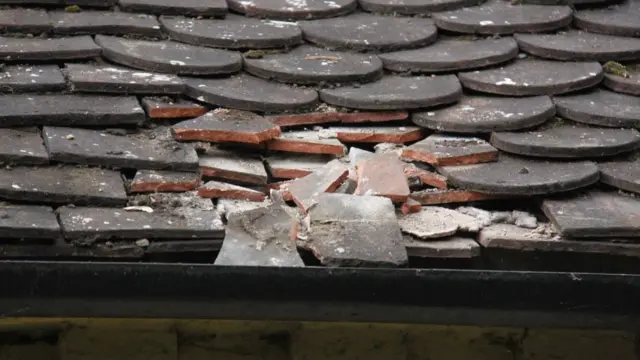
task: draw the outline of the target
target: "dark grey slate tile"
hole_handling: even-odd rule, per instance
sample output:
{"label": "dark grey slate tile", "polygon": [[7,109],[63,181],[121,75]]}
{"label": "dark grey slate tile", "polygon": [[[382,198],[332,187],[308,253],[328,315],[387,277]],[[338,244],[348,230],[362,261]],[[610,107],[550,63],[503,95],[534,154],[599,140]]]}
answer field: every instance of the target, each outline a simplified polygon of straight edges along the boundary
{"label": "dark grey slate tile", "polygon": [[51,160],[60,162],[123,168],[150,169],[198,170],[198,157],[193,147],[187,144],[178,143],[172,139],[166,128],[162,131],[143,131],[137,134],[125,135],[115,135],[99,130],[93,130],[76,128],[50,127],[44,126],[43,131],[43,137]]}
{"label": "dark grey slate tile", "polygon": [[77,5],[82,7],[84,6],[89,7],[102,8],[106,8],[114,6],[116,4],[116,0],[61,0],[63,5]]}
{"label": "dark grey slate tile", "polygon": [[56,260],[99,260],[97,259],[110,260],[128,261],[139,259],[144,255],[144,249],[131,242],[112,242],[104,244],[97,244],[91,247],[75,246],[64,241],[64,238],[51,245],[26,245],[18,244],[0,245],[0,257],[6,259],[15,259],[19,260],[28,259],[47,260],[51,259]]}
{"label": "dark grey slate tile", "polygon": [[220,48],[237,49],[261,49],[289,47],[302,43],[302,33],[298,26],[294,23],[258,19],[235,15],[228,15],[224,20],[200,19],[173,17],[161,17],[160,21],[164,29],[169,35],[174,40],[194,45]]}
{"label": "dark grey slate tile", "polygon": [[636,37],[640,37],[640,2],[633,0],[629,0],[621,3],[613,5],[607,8],[602,8],[586,9],[578,11],[574,16],[574,26],[593,33],[598,33],[621,36]]}
{"label": "dark grey slate tile", "polygon": [[356,0],[316,1],[295,2],[284,0],[264,0],[260,1],[254,0],[228,0],[228,5],[231,10],[244,14],[250,17],[254,17],[285,20],[292,20],[313,19],[335,17],[346,14],[356,9],[357,5]]}
{"label": "dark grey slate tile", "polygon": [[163,95],[178,94],[182,93],[184,89],[184,85],[181,79],[176,75],[157,73],[144,72],[136,70],[112,66],[98,66],[86,64],[66,64],[64,71],[70,83],[72,92],[81,92],[111,93],[122,94],[159,94]]}
{"label": "dark grey slate tile", "polygon": [[461,40],[455,39],[440,39],[436,43],[426,47],[418,49],[405,50],[379,54],[385,68],[392,71],[401,72],[416,72],[423,73],[458,71],[467,70],[486,67],[506,62],[515,59],[518,54],[518,45],[510,36],[496,39]]}
{"label": "dark grey slate tile", "polygon": [[62,35],[94,35],[98,34],[109,35],[134,35],[152,37],[162,37],[160,25],[155,16],[143,14],[134,14],[122,12],[104,11],[84,11],[73,13],[58,11],[49,13],[52,21],[54,33]]}
{"label": "dark grey slate tile", "polygon": [[224,17],[227,12],[227,4],[225,0],[185,0],[178,2],[171,0],[119,0],[118,2],[121,9],[132,12],[148,13],[158,15],[176,15],[195,16],[218,17]]}
{"label": "dark grey slate tile", "polygon": [[4,241],[8,239],[22,239],[26,240],[43,239],[55,240],[61,237],[60,228],[56,216],[51,207],[41,206],[18,205],[4,204],[0,207],[0,238]]}
{"label": "dark grey slate tile", "polygon": [[178,254],[185,253],[208,252],[214,252],[219,251],[222,246],[223,240],[219,239],[211,239],[209,240],[189,240],[153,241],[145,248],[145,254],[151,255],[164,254]]}
{"label": "dark grey slate tile", "polygon": [[359,4],[362,9],[369,12],[388,14],[413,15],[425,15],[437,12],[448,11],[455,10],[467,6],[473,6],[483,2],[479,0],[444,0],[427,2],[420,0],[359,0]]}
{"label": "dark grey slate tile", "polygon": [[108,206],[121,206],[125,204],[127,199],[122,179],[120,173],[115,171],[95,168],[88,168],[65,166],[53,166],[49,167],[17,167],[9,169],[4,168],[0,169],[0,198],[12,201],[31,202],[53,204],[66,204]]}
{"label": "dark grey slate tile", "polygon": [[186,85],[186,95],[199,101],[219,106],[242,110],[268,112],[278,112],[314,108],[318,101],[318,93],[314,90],[294,87],[261,79],[243,73],[227,78],[204,79],[198,78],[183,78]]}
{"label": "dark grey slate tile", "polygon": [[605,184],[624,190],[637,193],[640,193],[640,171],[640,162],[636,153],[631,156],[608,160],[597,164],[600,170],[600,181]]}
{"label": "dark grey slate tile", "polygon": [[47,39],[31,38],[18,38],[0,37],[0,60],[9,62],[18,61],[55,61],[85,59],[100,56],[101,52],[101,48],[96,44],[90,36],[80,36],[76,37],[54,38]]}
{"label": "dark grey slate tile", "polygon": [[40,132],[36,127],[30,128],[16,128],[12,129],[4,128],[0,129],[0,163],[7,164],[32,165],[40,165],[49,163],[49,158],[45,148],[43,142]]}
{"label": "dark grey slate tile", "polygon": [[604,77],[602,67],[598,62],[567,62],[543,60],[539,59],[524,58],[500,67],[470,72],[459,73],[458,77],[463,86],[476,91],[493,94],[512,96],[527,96],[561,94],[593,87],[600,83]]}
{"label": "dark grey slate tile", "polygon": [[145,114],[135,97],[121,97],[86,95],[6,95],[0,96],[0,127],[8,127],[42,125],[57,126],[100,126],[133,125],[142,123],[145,119]]}
{"label": "dark grey slate tile", "polygon": [[14,32],[31,34],[35,34],[49,31],[52,26],[50,18],[46,11],[37,9],[15,8],[11,9],[4,9],[0,10],[0,32]]}
{"label": "dark grey slate tile", "polygon": [[3,5],[48,5],[59,4],[61,0],[0,0],[0,4]]}
{"label": "dark grey slate tile", "polygon": [[565,96],[553,97],[555,102],[558,115],[571,120],[588,124],[610,127],[640,127],[640,97],[612,92],[602,89],[596,89],[591,92]]}
{"label": "dark grey slate tile", "polygon": [[169,41],[157,41],[135,40],[98,35],[95,42],[102,47],[103,56],[109,60],[130,67],[154,72],[173,73],[183,75],[218,75],[238,72],[242,66],[242,58],[240,54],[226,50],[201,47]]}
{"label": "dark grey slate tile", "polygon": [[617,74],[605,73],[605,77],[603,81],[603,85],[612,90],[616,92],[624,93],[633,95],[640,96],[640,68],[636,67],[626,67],[624,74]]}
{"label": "dark grey slate tile", "polygon": [[61,72],[59,67],[55,65],[43,65],[37,66],[18,65],[14,66],[9,66],[5,67],[3,72],[0,72],[0,92],[5,93],[12,93],[35,92],[41,93],[64,90],[66,87],[65,79]]}
{"label": "dark grey slate tile", "polygon": [[410,116],[414,124],[439,131],[458,133],[484,133],[496,131],[509,131],[530,128],[541,124],[555,115],[555,105],[548,96],[538,96],[518,98],[508,97],[475,96],[465,96],[457,103],[447,107],[433,110],[415,112]]}

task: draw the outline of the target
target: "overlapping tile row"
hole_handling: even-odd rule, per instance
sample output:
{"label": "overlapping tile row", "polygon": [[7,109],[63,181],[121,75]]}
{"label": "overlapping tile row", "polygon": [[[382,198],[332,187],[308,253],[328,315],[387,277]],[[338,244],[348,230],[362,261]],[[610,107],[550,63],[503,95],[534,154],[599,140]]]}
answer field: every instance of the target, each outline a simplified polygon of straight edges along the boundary
{"label": "overlapping tile row", "polygon": [[56,0],[0,1],[0,57],[4,65],[0,75],[0,162],[0,198],[7,203],[2,207],[0,257],[143,258],[147,256],[203,252],[219,265],[302,266],[315,263],[327,266],[412,266],[421,257],[427,266],[466,266],[482,256],[515,252],[607,254],[638,257],[632,246],[602,238],[604,233],[629,241],[638,236],[633,220],[639,203],[627,193],[638,193],[636,150],[639,144],[640,98],[640,7],[637,0],[618,3],[573,1],[562,6],[537,0],[501,1],[312,0],[187,1],[147,0]]}

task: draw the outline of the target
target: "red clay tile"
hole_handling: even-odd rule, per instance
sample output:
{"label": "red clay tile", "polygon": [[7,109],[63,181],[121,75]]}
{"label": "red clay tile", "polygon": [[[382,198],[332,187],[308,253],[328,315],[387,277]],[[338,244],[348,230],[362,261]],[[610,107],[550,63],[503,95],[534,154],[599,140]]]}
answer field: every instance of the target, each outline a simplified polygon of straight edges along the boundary
{"label": "red clay tile", "polygon": [[204,115],[209,110],[205,107],[182,99],[175,100],[151,97],[146,97],[141,100],[141,103],[147,114],[150,118],[155,119],[193,118]]}
{"label": "red clay tile", "polygon": [[199,164],[203,177],[209,177],[217,179],[248,184],[253,184],[262,185],[267,183],[267,174],[262,161],[258,158],[253,156],[241,154],[237,152],[227,151],[216,148],[212,148],[205,153],[199,155]]}
{"label": "red clay tile", "polygon": [[380,196],[389,198],[396,203],[401,203],[407,200],[410,191],[406,177],[403,170],[404,166],[403,162],[394,154],[380,154],[362,160],[356,164],[356,170],[358,178],[358,184],[354,195],[369,195]]}
{"label": "red clay tile", "polygon": [[410,213],[414,213],[418,212],[422,209],[422,205],[417,201],[411,198],[408,198],[407,201],[406,201],[402,204],[401,209],[402,214],[406,215]]}
{"label": "red clay tile", "polygon": [[328,192],[335,192],[338,187],[345,181],[348,175],[348,167],[338,160],[333,160],[321,168],[306,176],[295,180],[291,182],[288,188],[293,198],[293,200],[300,209],[305,212],[315,203],[316,197],[320,194]]}
{"label": "red clay tile", "polygon": [[334,133],[339,141],[347,143],[405,143],[419,140],[423,138],[422,128],[410,126],[412,127],[336,127],[330,128],[327,130]]}
{"label": "red clay tile", "polygon": [[347,150],[345,146],[333,136],[334,134],[321,131],[295,131],[282,133],[278,138],[266,142],[268,150],[276,150],[290,152],[316,154],[345,155]]}
{"label": "red clay tile", "polygon": [[200,174],[196,173],[165,171],[143,170],[138,170],[131,184],[130,189],[131,193],[160,192],[182,192],[194,190],[197,188],[200,183]]}
{"label": "red clay tile", "polygon": [[266,186],[266,192],[269,192],[270,190],[274,190],[279,191],[285,201],[292,201],[293,199],[291,192],[289,191],[289,187],[292,182],[291,180],[287,181],[283,181],[279,182],[271,183]]}
{"label": "red clay tile", "polygon": [[321,155],[278,154],[267,157],[265,161],[268,169],[272,177],[278,179],[293,179],[303,177],[320,168],[333,159],[333,156]]}
{"label": "red clay tile", "polygon": [[497,161],[498,157],[498,150],[482,139],[471,137],[464,137],[434,134],[421,141],[414,144],[404,149],[402,155],[403,158],[441,166],[450,166],[474,164]]}
{"label": "red clay tile", "polygon": [[210,181],[200,187],[197,191],[199,196],[206,198],[220,198],[241,199],[253,201],[264,201],[266,197],[264,193],[251,189],[231,184],[214,181]]}
{"label": "red clay tile", "polygon": [[430,205],[452,203],[462,203],[478,201],[491,200],[505,198],[505,196],[496,195],[464,190],[452,190],[435,189],[433,190],[428,190],[411,193],[409,197],[419,202],[423,205]]}
{"label": "red clay tile", "polygon": [[404,164],[404,172],[407,178],[418,178],[422,184],[434,187],[441,189],[448,189],[447,178],[440,174],[422,169],[419,168],[413,164]]}
{"label": "red clay tile", "polygon": [[340,122],[346,124],[376,122],[386,122],[404,120],[408,118],[408,113],[405,111],[387,111],[383,112],[355,112],[351,113],[341,112],[324,112],[301,114],[276,115],[268,117],[269,120],[282,127],[309,125],[316,125]]}

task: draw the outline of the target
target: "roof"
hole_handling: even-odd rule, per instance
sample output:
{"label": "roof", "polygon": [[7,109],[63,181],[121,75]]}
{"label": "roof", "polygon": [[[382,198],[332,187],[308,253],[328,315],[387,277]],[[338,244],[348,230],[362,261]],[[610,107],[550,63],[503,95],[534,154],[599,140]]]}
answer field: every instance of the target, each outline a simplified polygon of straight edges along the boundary
{"label": "roof", "polygon": [[555,269],[583,270],[587,259],[616,258],[615,266],[597,270],[620,271],[640,256],[640,221],[638,144],[640,115],[640,1],[578,0],[566,5],[550,0],[503,1],[349,0],[119,0],[0,0],[0,57],[4,64],[0,78],[0,193],[0,258],[23,259],[205,262],[231,266],[434,267],[536,269],[521,256],[583,256],[580,260],[550,264]]}

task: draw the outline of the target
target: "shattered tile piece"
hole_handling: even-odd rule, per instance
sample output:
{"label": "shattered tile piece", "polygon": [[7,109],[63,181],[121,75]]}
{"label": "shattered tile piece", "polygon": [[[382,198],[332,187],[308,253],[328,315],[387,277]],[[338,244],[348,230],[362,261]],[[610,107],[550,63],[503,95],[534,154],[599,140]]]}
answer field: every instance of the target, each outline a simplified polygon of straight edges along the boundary
{"label": "shattered tile piece", "polygon": [[333,157],[324,155],[303,155],[275,154],[267,157],[265,161],[270,173],[273,178],[280,179],[294,179],[303,177],[319,169],[333,159]]}
{"label": "shattered tile piece", "polygon": [[626,127],[633,128],[640,127],[640,97],[626,94],[622,94],[602,89],[596,89],[590,92],[564,96],[558,96],[553,98],[559,116],[578,122],[593,125],[609,127]]}
{"label": "shattered tile piece", "polygon": [[171,0],[118,0],[120,8],[125,11],[151,14],[158,15],[173,15],[196,16],[216,17],[223,18],[227,13],[227,3],[223,0],[182,0],[178,2]]}
{"label": "shattered tile piece", "polygon": [[59,91],[66,88],[66,82],[58,66],[52,65],[30,66],[19,65],[17,66],[6,66],[0,74],[0,92],[13,94],[31,92],[44,92]]}
{"label": "shattered tile piece", "polygon": [[198,189],[198,195],[204,198],[220,198],[241,199],[259,202],[265,201],[266,195],[262,192],[241,186],[215,181],[208,181]]}
{"label": "shattered tile piece", "polygon": [[403,149],[402,158],[442,166],[449,166],[475,164],[496,161],[498,157],[498,150],[482,139],[473,137],[463,137],[448,135],[433,134],[423,140]]}
{"label": "shattered tile piece", "polygon": [[101,52],[101,48],[96,44],[90,36],[78,36],[76,37],[54,38],[45,39],[35,38],[22,38],[0,37],[0,60],[5,61],[46,61],[50,62],[57,61],[86,59],[100,56]]}
{"label": "shattered tile piece", "polygon": [[416,213],[420,211],[421,211],[422,205],[417,201],[413,199],[409,198],[402,204],[401,209],[402,215],[406,215],[412,213]]}
{"label": "shattered tile piece", "polygon": [[267,142],[267,149],[289,152],[312,154],[319,154],[336,155],[340,156],[346,154],[347,148],[339,141],[335,137],[333,133],[324,131],[291,131],[282,133],[280,136]]}
{"label": "shattered tile piece", "polygon": [[403,239],[392,202],[387,198],[368,196],[358,196],[342,194],[320,194],[317,198],[317,203],[309,212],[309,221],[307,230],[299,226],[297,234],[299,246],[309,250],[326,266],[348,266],[396,267],[406,264],[408,260]]}
{"label": "shattered tile piece", "polygon": [[5,164],[36,165],[41,165],[49,163],[49,157],[43,143],[42,138],[38,129],[34,127],[32,128],[26,128],[0,129],[0,163]]}
{"label": "shattered tile piece", "polygon": [[306,125],[314,125],[334,123],[340,122],[344,124],[388,122],[404,120],[408,118],[408,113],[405,111],[385,111],[367,112],[363,111],[355,112],[345,112],[332,111],[328,112],[321,112],[297,114],[292,114],[272,115],[268,117],[273,123],[282,127],[286,127]]}
{"label": "shattered tile piece", "polygon": [[405,215],[398,218],[399,224],[403,232],[414,236],[420,239],[430,239],[446,237],[454,234],[459,231],[468,232],[478,232],[482,228],[482,224],[474,217],[447,208],[432,206],[425,206],[418,212]]}
{"label": "shattered tile piece", "polygon": [[51,160],[70,163],[128,168],[161,170],[165,169],[180,170],[198,170],[198,156],[191,145],[179,143],[173,140],[166,129],[160,128],[156,131],[151,131],[128,135],[114,135],[104,131],[75,128],[51,127],[43,127],[43,136]]}
{"label": "shattered tile piece", "polygon": [[266,199],[266,200],[262,202],[258,202],[246,200],[239,199],[219,198],[216,204],[216,211],[224,218],[228,220],[230,216],[234,213],[239,213],[254,209],[260,207],[266,207],[272,203],[270,199]]}
{"label": "shattered tile piece", "polygon": [[0,236],[4,241],[9,240],[20,240],[24,243],[36,239],[47,239],[52,241],[61,238],[60,228],[56,216],[51,207],[41,206],[17,205],[3,205],[0,208]]}
{"label": "shattered tile piece", "polygon": [[301,178],[296,179],[289,184],[287,189],[291,194],[293,200],[302,211],[307,212],[316,202],[319,195],[324,193],[333,192],[344,182],[348,175],[348,167],[338,160],[333,160],[321,168]]}
{"label": "shattered tile piece", "polygon": [[195,172],[155,171],[157,170],[138,170],[130,186],[130,191],[133,193],[156,192],[181,192],[194,190],[200,185],[200,174]]}
{"label": "shattered tile piece", "polygon": [[128,94],[161,94],[166,95],[181,94],[185,88],[179,76],[173,75],[138,71],[116,66],[97,66],[85,64],[66,64],[65,72],[71,85],[71,90],[75,92],[90,92],[105,93]]}
{"label": "shattered tile piece", "polygon": [[208,177],[219,180],[237,182],[241,183],[263,185],[267,183],[267,174],[264,165],[260,159],[254,156],[213,148],[199,155],[199,164],[203,177]]}
{"label": "shattered tile piece", "polygon": [[50,18],[46,11],[37,9],[19,8],[14,8],[12,9],[4,9],[0,10],[0,32],[5,33],[28,33],[35,34],[49,31],[52,27]]}
{"label": "shattered tile piece", "polygon": [[356,9],[358,3],[354,0],[339,0],[328,2],[315,2],[291,3],[284,0],[279,0],[259,1],[253,0],[249,1],[243,0],[228,0],[229,9],[239,13],[244,14],[248,17],[253,17],[283,20],[304,20],[333,17],[343,15]]}
{"label": "shattered tile piece", "polygon": [[404,164],[404,173],[410,183],[412,179],[417,178],[419,181],[420,185],[425,185],[434,187],[440,189],[447,189],[448,187],[447,178],[437,173],[432,171],[428,171],[424,169],[420,168],[414,164],[408,163],[410,164]]}
{"label": "shattered tile piece", "polygon": [[108,206],[122,206],[127,200],[123,182],[119,172],[104,169],[63,166],[53,166],[49,167],[17,167],[9,169],[0,168],[0,198],[12,201],[45,203],[50,204],[66,204]]}
{"label": "shattered tile piece", "polygon": [[429,190],[413,192],[408,196],[424,205],[433,205],[453,203],[466,203],[470,202],[491,200],[504,198],[504,196],[477,192],[465,190],[449,189],[431,189]]}
{"label": "shattered tile piece", "polygon": [[107,11],[83,11],[74,13],[59,11],[49,12],[53,26],[53,33],[61,35],[117,35],[121,36],[134,35],[150,37],[161,37],[162,35],[159,23],[154,16],[139,14],[131,14],[123,12]]}
{"label": "shattered tile piece", "polygon": [[358,178],[358,184],[354,195],[366,195],[387,197],[395,203],[401,203],[407,200],[410,191],[404,171],[404,164],[393,154],[382,154],[373,156],[362,160],[356,164],[356,170]]}
{"label": "shattered tile piece", "polygon": [[375,156],[375,153],[355,147],[350,147],[348,157],[350,164],[355,166],[358,162],[371,157]]}
{"label": "shattered tile piece", "polygon": [[263,117],[250,112],[226,109],[219,109],[207,113],[200,117],[194,119],[181,122],[173,126],[174,137],[178,140],[187,141],[193,140],[198,141],[223,142],[229,142],[255,144],[278,137],[281,133],[279,127],[270,122]]}
{"label": "shattered tile piece", "polygon": [[454,236],[433,241],[422,241],[416,240],[411,237],[404,235],[405,245],[408,255],[413,257],[451,259],[455,258],[462,259],[467,259],[477,257],[481,255],[481,247],[474,239]]}
{"label": "shattered tile piece", "polygon": [[142,106],[149,117],[153,119],[179,119],[194,118],[203,115],[208,112],[207,108],[198,104],[181,99],[174,100],[169,98],[153,97],[143,97],[141,101]]}
{"label": "shattered tile piece", "polygon": [[340,142],[352,143],[404,143],[416,141],[422,139],[422,129],[418,127],[334,127],[327,130],[334,133]]}

